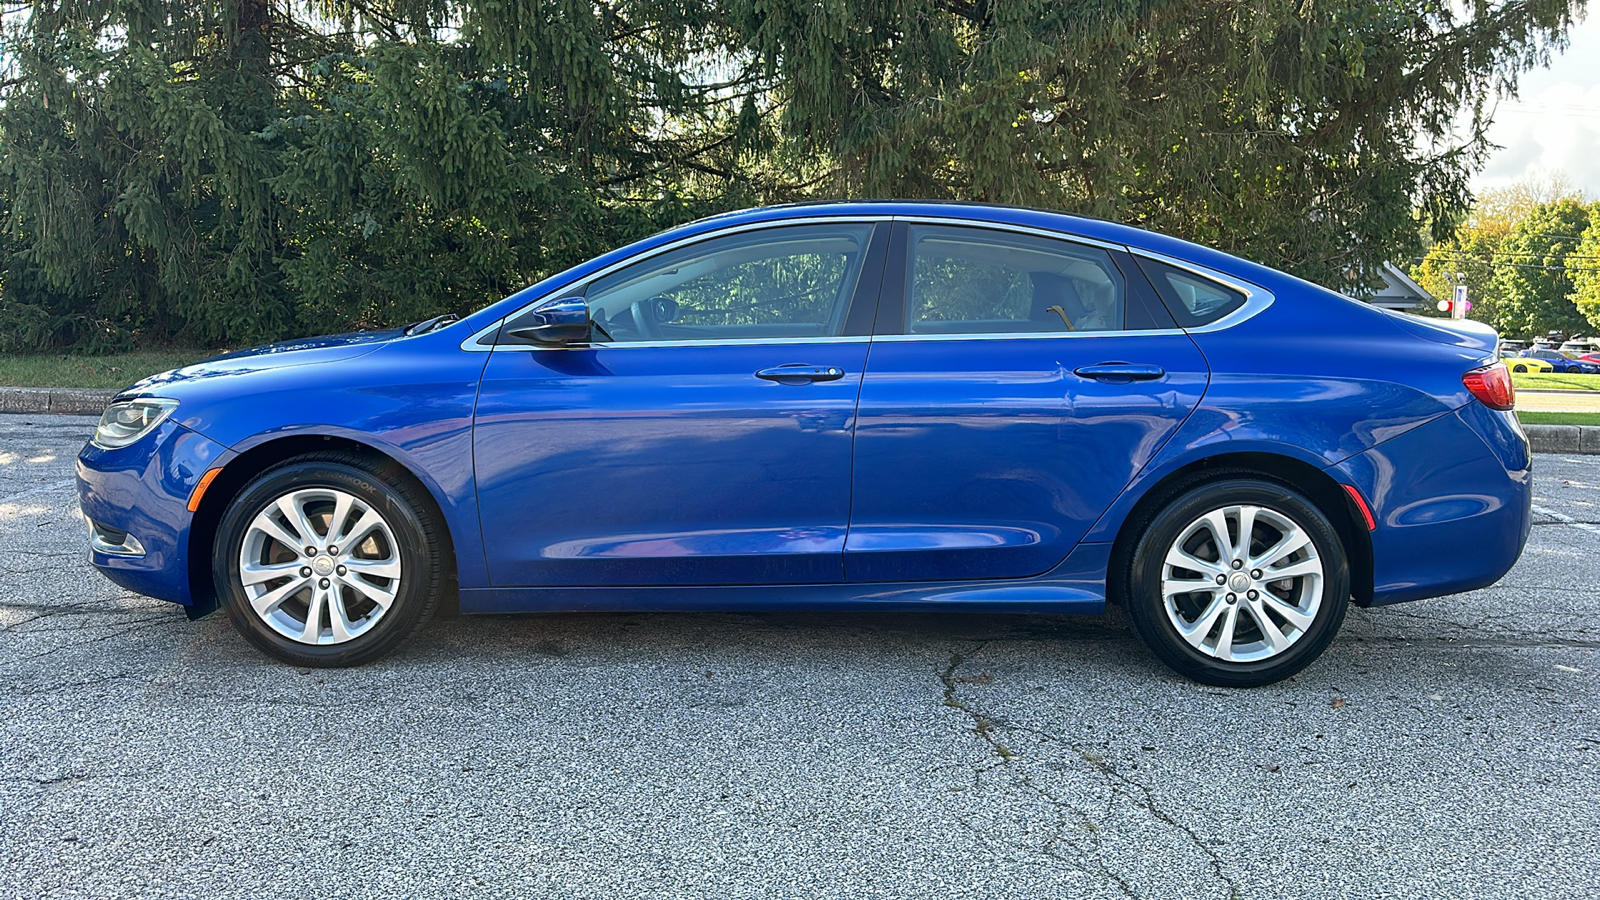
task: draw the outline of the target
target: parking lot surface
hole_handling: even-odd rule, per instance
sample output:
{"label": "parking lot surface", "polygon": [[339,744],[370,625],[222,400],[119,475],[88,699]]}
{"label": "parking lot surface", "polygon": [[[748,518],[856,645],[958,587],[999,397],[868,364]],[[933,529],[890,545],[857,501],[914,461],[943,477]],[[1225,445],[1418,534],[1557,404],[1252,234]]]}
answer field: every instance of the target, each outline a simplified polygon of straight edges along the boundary
{"label": "parking lot surface", "polygon": [[1004,898],[1595,897],[1600,888],[1600,456],[1537,459],[1537,523],[1522,561],[1498,586],[1468,594],[1351,614],[1327,655],[1293,680],[1266,689],[1224,690],[1180,681],[1146,653],[1121,617],[861,614],[592,614],[438,619],[398,654],[363,669],[313,671],[280,666],[247,647],[220,615],[190,622],[178,607],[121,591],[87,566],[71,464],[94,420],[0,415],[0,897],[652,897]]}

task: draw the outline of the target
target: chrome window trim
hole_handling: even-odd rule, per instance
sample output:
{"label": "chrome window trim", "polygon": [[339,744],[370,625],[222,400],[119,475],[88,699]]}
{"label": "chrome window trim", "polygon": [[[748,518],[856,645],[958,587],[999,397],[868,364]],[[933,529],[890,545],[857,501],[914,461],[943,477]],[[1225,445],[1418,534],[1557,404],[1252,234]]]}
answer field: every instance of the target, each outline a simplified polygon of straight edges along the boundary
{"label": "chrome window trim", "polygon": [[[687,237],[657,247],[644,256],[635,256],[612,264],[574,283],[570,282],[553,291],[548,292],[469,336],[461,343],[460,348],[468,352],[490,352],[496,349],[556,350],[602,346],[609,347],[629,345],[689,345],[700,346],[750,342],[765,343],[771,341],[764,339],[755,339],[631,342],[624,342],[543,347],[535,345],[479,345],[479,341],[496,331],[507,321],[550,299],[559,297],[562,292],[572,290],[575,284],[589,284],[627,266],[647,261],[665,253],[703,241],[746,232],[799,225],[842,223],[875,223],[891,221],[889,217],[867,213],[860,214],[817,216],[755,222]],[[833,340],[838,338],[795,339],[781,338],[770,340],[783,342]]]}
{"label": "chrome window trim", "polygon": [[650,348],[681,347],[790,345],[803,344],[807,345],[865,343],[871,342],[871,335],[803,338],[767,338],[683,340],[576,343],[546,346],[514,344],[480,348],[484,350],[491,349],[502,352]]}
{"label": "chrome window trim", "polygon": [[1060,332],[976,333],[875,335],[874,342],[885,342],[1011,340],[1033,339],[1040,340],[1164,336],[1180,336],[1184,334],[1184,330],[1174,328],[1170,329],[1111,330]]}
{"label": "chrome window trim", "polygon": [[1245,303],[1235,310],[1212,322],[1183,330],[1190,334],[1215,332],[1227,329],[1254,317],[1272,305],[1276,295],[1263,288],[1191,262],[1156,252],[1135,247],[1128,247],[1130,253],[1186,271],[1200,278],[1214,282],[1245,295]]}
{"label": "chrome window trim", "polygon": [[1128,252],[1130,248],[1124,245],[1083,236],[1072,233],[1029,226],[980,220],[944,218],[935,216],[916,215],[912,216],[891,216],[886,220],[916,224],[932,224],[1012,232],[1038,236],[1060,241],[1079,244],[1105,250]]}
{"label": "chrome window trim", "polygon": [[839,343],[971,340],[1000,340],[1179,335],[1220,331],[1246,321],[1271,306],[1276,297],[1266,289],[1191,262],[1146,249],[1039,227],[957,217],[863,214],[817,216],[755,222],[691,236],[657,247],[646,256],[621,260],[578,281],[584,285],[620,269],[694,243],[740,233],[798,225],[871,222],[900,222],[974,228],[1025,234],[1112,251],[1124,252],[1165,263],[1244,294],[1247,301],[1238,309],[1210,324],[1189,328],[1064,332],[984,333],[927,335],[913,334],[800,338],[768,338],[590,343],[552,346],[512,344],[487,346],[478,342],[501,328],[505,322],[575,287],[571,282],[545,294],[468,336],[459,346],[465,352],[530,351],[636,347],[649,348],[676,346],[699,347]]}

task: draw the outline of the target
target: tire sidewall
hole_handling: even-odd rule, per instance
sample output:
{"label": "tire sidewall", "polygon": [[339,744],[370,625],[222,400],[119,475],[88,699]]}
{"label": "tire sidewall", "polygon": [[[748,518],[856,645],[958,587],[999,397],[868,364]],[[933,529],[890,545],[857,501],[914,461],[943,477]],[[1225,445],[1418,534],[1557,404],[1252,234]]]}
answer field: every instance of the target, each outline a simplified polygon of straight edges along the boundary
{"label": "tire sidewall", "polygon": [[[431,561],[422,546],[423,529],[415,512],[393,488],[362,469],[335,462],[302,460],[270,469],[249,482],[231,502],[219,525],[213,548],[213,572],[216,591],[234,627],[252,644],[277,659],[297,665],[327,667],[359,665],[381,656],[413,632],[426,610],[431,579],[426,574]],[[315,647],[288,639],[270,628],[252,610],[240,581],[240,552],[251,522],[268,504],[293,491],[319,487],[342,490],[361,498],[383,517],[393,533],[402,568],[401,586],[392,605],[369,631],[346,643]]]}
{"label": "tire sidewall", "polygon": [[[1156,655],[1183,675],[1208,684],[1243,687],[1268,684],[1290,677],[1318,658],[1329,645],[1343,621],[1349,596],[1349,568],[1342,542],[1326,515],[1310,501],[1286,485],[1262,479],[1230,478],[1198,485],[1172,499],[1151,521],[1136,546],[1132,560],[1127,612],[1137,631]],[[1252,505],[1269,509],[1292,520],[1310,536],[1324,567],[1323,599],[1310,629],[1287,650],[1269,659],[1246,663],[1223,661],[1203,654],[1182,639],[1168,617],[1161,591],[1162,570],[1168,549],[1186,527],[1207,512],[1230,505]]]}

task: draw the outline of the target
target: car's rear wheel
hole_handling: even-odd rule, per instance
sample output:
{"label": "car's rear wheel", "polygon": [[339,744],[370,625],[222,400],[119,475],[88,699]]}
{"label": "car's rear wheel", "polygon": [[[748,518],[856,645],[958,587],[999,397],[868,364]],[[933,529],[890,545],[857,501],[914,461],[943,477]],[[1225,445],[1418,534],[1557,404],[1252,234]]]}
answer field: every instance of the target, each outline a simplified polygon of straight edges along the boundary
{"label": "car's rear wheel", "polygon": [[1337,532],[1322,511],[1302,495],[1279,483],[1251,478],[1231,478],[1197,485],[1174,498],[1153,518],[1134,549],[1126,608],[1135,628],[1155,654],[1179,673],[1205,683],[1226,686],[1254,686],[1277,682],[1305,668],[1325,650],[1342,624],[1348,599],[1348,565]]}
{"label": "car's rear wheel", "polygon": [[1517,364],[1512,366],[1512,371],[1519,373],[1524,373],[1528,371],[1527,366],[1523,364]]}
{"label": "car's rear wheel", "polygon": [[216,588],[234,626],[248,641],[277,659],[297,665],[328,667],[360,665],[387,653],[416,630],[433,613],[439,601],[441,564],[431,510],[409,480],[386,481],[361,458],[336,453],[295,458],[265,471],[247,484],[227,509],[217,533],[213,555]]}

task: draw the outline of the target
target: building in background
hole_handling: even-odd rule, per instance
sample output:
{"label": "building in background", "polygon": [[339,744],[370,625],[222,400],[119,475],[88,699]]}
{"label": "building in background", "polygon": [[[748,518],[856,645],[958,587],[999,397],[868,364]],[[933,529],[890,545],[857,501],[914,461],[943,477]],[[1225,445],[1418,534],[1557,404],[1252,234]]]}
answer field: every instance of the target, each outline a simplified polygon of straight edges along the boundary
{"label": "building in background", "polygon": [[1373,305],[1396,311],[1415,312],[1434,309],[1438,300],[1394,264],[1385,262],[1380,273],[1384,282],[1383,286],[1369,297],[1362,298]]}

